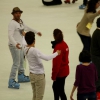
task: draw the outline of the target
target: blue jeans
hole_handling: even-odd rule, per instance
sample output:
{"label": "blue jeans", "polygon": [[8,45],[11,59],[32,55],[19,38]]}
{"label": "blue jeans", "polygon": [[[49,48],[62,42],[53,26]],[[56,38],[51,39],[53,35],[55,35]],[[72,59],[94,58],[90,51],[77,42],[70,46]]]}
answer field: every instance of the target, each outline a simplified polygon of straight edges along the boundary
{"label": "blue jeans", "polygon": [[78,94],[77,95],[77,100],[96,100],[96,92],[92,92],[90,93]]}
{"label": "blue jeans", "polygon": [[15,79],[17,70],[18,70],[19,73],[23,73],[24,71],[23,62],[24,64],[24,54],[23,49],[18,49],[14,46],[13,45],[9,45],[9,47],[12,57],[13,61],[13,65],[12,66],[10,75],[9,79]]}

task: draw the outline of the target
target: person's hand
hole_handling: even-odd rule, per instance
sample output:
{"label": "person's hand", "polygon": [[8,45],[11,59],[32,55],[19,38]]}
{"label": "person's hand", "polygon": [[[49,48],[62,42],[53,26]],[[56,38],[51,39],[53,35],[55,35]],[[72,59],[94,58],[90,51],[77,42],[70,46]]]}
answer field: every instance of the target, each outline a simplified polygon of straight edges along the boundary
{"label": "person's hand", "polygon": [[61,53],[61,50],[57,50],[58,55],[62,54]]}
{"label": "person's hand", "polygon": [[16,45],[17,49],[21,49],[21,46],[18,42]]}
{"label": "person's hand", "polygon": [[73,94],[70,95],[70,100],[75,100],[73,98]]}
{"label": "person's hand", "polygon": [[42,36],[41,32],[38,32],[37,34],[38,36]]}

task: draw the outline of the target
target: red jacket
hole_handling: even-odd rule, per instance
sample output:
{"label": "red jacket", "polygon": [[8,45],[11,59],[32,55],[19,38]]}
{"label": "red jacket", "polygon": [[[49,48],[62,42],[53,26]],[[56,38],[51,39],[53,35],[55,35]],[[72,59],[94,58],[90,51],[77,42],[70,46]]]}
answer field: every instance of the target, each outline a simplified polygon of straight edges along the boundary
{"label": "red jacket", "polygon": [[56,80],[57,77],[64,77],[69,75],[69,58],[68,60],[69,50],[68,46],[63,40],[62,42],[56,45],[53,52],[56,52],[57,50],[61,50],[61,54],[57,56],[57,57],[53,59],[52,64],[53,65],[52,68],[52,80]]}

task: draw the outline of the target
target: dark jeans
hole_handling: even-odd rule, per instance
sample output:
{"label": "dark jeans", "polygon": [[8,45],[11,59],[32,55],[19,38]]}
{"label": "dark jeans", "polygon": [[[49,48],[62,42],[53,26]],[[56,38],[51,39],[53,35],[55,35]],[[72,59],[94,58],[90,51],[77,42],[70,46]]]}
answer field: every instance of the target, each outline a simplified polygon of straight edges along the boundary
{"label": "dark jeans", "polygon": [[92,93],[81,94],[77,94],[77,100],[96,100],[96,92],[90,92]]}
{"label": "dark jeans", "polygon": [[88,2],[88,0],[83,0],[83,5],[85,5],[86,6]]}
{"label": "dark jeans", "polygon": [[67,99],[64,88],[65,84],[65,81],[66,77],[61,77],[63,78],[57,78],[56,81],[53,82],[53,86],[52,86],[54,94],[54,100],[59,100],[59,96],[61,99],[62,100],[67,100]]}
{"label": "dark jeans", "polygon": [[78,33],[79,36],[83,44],[83,50],[86,50],[90,52],[91,41],[91,37],[89,36],[85,36]]}
{"label": "dark jeans", "polygon": [[54,0],[50,2],[45,2],[47,1],[42,0],[42,3],[47,6],[55,5],[62,4],[62,1],[60,0]]}
{"label": "dark jeans", "polygon": [[96,91],[99,92],[100,92],[100,57],[92,55],[91,54],[92,61],[95,65],[97,69],[98,79],[98,81],[96,83]]}

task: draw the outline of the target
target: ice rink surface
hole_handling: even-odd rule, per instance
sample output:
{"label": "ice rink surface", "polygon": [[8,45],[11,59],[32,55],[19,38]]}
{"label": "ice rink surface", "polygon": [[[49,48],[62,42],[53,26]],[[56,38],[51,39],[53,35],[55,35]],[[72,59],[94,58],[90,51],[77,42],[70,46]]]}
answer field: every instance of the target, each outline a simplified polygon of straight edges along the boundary
{"label": "ice rink surface", "polygon": [[[8,86],[8,81],[12,63],[12,59],[8,46],[8,25],[11,20],[13,17],[11,14],[13,8],[15,7],[19,7],[23,12],[21,19],[29,26],[41,32],[42,33],[42,37],[40,37],[36,36],[36,48],[37,48],[42,52],[47,55],[51,54],[53,50],[51,47],[51,41],[53,40],[53,36],[52,34],[54,29],[57,28],[61,29],[62,30],[64,35],[64,39],[66,42],[68,44],[70,53],[69,56],[70,75],[67,77],[66,82],[65,89],[68,100],[70,100],[70,95],[73,84],[75,80],[75,72],[77,64],[79,64],[78,58],[79,54],[82,49],[82,44],[78,35],[76,31],[76,25],[81,19],[84,13],[84,10],[79,10],[78,8],[81,3],[82,5],[82,0],[78,0],[75,4],[65,4],[64,5],[64,0],[62,1],[63,3],[62,5],[48,7],[43,5],[41,0],[0,0],[0,100],[32,100],[32,91],[30,83],[21,83],[20,89],[9,89]],[[44,66],[45,70],[46,78],[46,83],[45,92],[43,100],[53,100],[52,82],[51,78],[52,66],[52,61],[47,61],[49,62],[43,61]],[[97,20],[95,19],[94,23],[91,30],[91,36],[96,27],[95,21]],[[29,75],[28,63],[27,66],[25,70],[26,75]],[[75,92],[74,97],[76,99],[77,92]]]}

